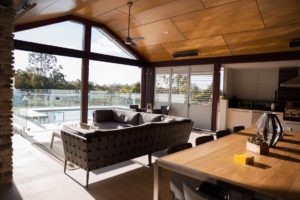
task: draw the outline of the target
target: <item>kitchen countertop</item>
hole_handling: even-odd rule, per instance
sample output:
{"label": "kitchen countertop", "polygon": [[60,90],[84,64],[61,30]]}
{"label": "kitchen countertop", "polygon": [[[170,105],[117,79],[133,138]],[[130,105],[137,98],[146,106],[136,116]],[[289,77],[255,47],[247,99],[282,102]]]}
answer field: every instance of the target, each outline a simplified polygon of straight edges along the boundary
{"label": "kitchen countertop", "polygon": [[237,109],[248,110],[255,111],[268,112],[283,113],[283,111],[281,110],[276,110],[272,111],[269,109],[254,109],[256,108],[253,109],[245,107],[233,107],[235,108],[231,107],[228,107],[228,109]]}

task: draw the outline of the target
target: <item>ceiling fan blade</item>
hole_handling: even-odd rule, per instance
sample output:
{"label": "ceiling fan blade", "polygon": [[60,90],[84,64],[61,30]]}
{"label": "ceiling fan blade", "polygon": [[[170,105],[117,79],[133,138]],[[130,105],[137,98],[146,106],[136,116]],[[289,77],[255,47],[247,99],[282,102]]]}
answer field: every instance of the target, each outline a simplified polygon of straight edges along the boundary
{"label": "ceiling fan blade", "polygon": [[132,37],[131,40],[135,40],[136,41],[140,40],[144,40],[145,38],[141,36],[137,36],[139,37]]}

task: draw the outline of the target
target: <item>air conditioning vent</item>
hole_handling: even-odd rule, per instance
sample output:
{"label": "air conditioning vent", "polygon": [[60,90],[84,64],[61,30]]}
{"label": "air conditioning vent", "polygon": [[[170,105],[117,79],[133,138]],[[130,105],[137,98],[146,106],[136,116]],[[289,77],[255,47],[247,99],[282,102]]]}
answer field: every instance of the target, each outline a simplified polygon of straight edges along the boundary
{"label": "air conditioning vent", "polygon": [[289,43],[289,47],[291,48],[300,47],[300,39],[293,39],[295,40],[291,40]]}
{"label": "air conditioning vent", "polygon": [[198,56],[198,50],[191,50],[187,51],[177,52],[173,53],[173,58],[185,57],[192,56]]}

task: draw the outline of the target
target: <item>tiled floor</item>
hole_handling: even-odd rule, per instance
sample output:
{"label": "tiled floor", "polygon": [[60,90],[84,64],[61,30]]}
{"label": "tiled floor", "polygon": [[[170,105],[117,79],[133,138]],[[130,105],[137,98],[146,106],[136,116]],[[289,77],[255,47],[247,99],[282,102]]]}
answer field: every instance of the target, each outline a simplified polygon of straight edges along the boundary
{"label": "tiled floor", "polygon": [[[66,200],[70,199],[75,200],[90,200],[94,199],[105,200],[113,200],[118,199],[127,200],[151,200],[153,195],[153,168],[144,167],[131,161],[124,162],[119,164],[91,172],[90,175],[90,186],[88,190],[80,184],[85,184],[85,171],[71,166],[68,167],[67,173],[77,181],[76,182],[63,173],[63,162],[59,158],[48,152],[48,148],[44,148],[39,145],[32,144],[19,135],[13,136],[14,158],[13,156],[14,168],[13,172],[14,180],[14,186],[9,190],[4,190],[0,191],[0,200],[7,200]],[[168,176],[167,172],[164,172],[162,185],[163,193],[163,199],[171,199]],[[194,144],[194,139],[201,134],[195,132],[191,134],[190,141]],[[147,164],[147,156],[135,159],[141,162]]]}

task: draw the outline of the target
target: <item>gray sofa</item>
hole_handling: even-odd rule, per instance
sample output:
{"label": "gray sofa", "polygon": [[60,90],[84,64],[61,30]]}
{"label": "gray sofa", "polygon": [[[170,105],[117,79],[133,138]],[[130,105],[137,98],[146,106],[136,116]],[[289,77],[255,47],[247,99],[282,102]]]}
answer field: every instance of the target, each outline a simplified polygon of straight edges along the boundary
{"label": "gray sofa", "polygon": [[87,177],[86,184],[88,187],[88,179],[89,171],[145,155],[148,155],[149,161],[149,165],[151,165],[151,154],[169,147],[176,144],[187,142],[191,132],[193,122],[189,119],[162,115],[158,114],[140,113],[131,111],[119,110],[95,110],[93,118],[94,118],[93,127],[87,127],[83,129],[79,127],[74,127],[67,126],[61,131],[65,156],[65,172],[67,160],[79,166],[87,171]]}

